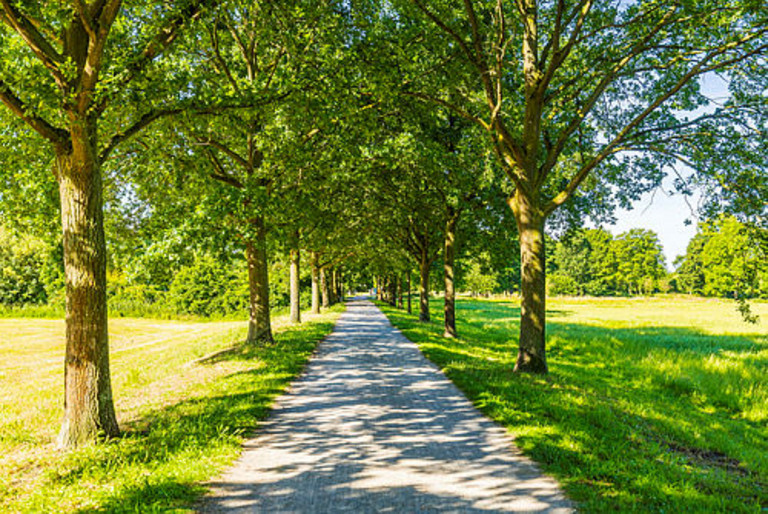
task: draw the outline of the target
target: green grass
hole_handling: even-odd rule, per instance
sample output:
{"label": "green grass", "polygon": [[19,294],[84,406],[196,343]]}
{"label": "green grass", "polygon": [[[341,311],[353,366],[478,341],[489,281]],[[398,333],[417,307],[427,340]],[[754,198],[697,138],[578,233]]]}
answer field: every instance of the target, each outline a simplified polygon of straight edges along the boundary
{"label": "green grass", "polygon": [[[209,321],[231,321],[242,319],[242,312],[220,313],[215,313],[209,316],[204,316],[179,312],[173,307],[165,303],[155,303],[116,301],[110,299],[108,306],[110,318],[146,318],[158,320]],[[65,315],[65,309],[63,304],[42,304],[10,305],[0,304],[0,319],[26,319],[30,318],[51,319],[63,319]],[[278,306],[270,309],[275,317],[289,312],[289,306]]]}
{"label": "green grass", "polygon": [[244,322],[174,322],[138,319],[114,319],[110,323],[111,364],[116,407],[124,436],[108,442],[69,452],[55,451],[53,444],[60,421],[63,377],[63,320],[0,319],[0,354],[4,355],[0,365],[0,512],[155,512],[186,508],[205,491],[201,483],[215,476],[238,456],[243,439],[268,413],[273,400],[302,369],[320,339],[330,332],[343,307],[339,306],[320,316],[305,315],[305,324],[290,326],[284,317],[275,319],[276,344],[265,348],[227,352],[205,359],[244,340],[246,327]]}
{"label": "green grass", "polygon": [[453,340],[442,338],[442,301],[432,300],[433,324],[420,324],[414,316],[388,306],[381,306],[392,322],[455,382],[481,410],[513,433],[520,448],[556,477],[584,512],[766,512],[768,504],[768,304],[756,302],[752,305],[764,322],[759,326],[743,324],[731,301],[681,297],[633,299],[552,299],[548,305],[548,377],[512,374],[517,342],[519,303],[504,301],[459,299],[457,313],[460,338]]}
{"label": "green grass", "polygon": [[64,317],[64,307],[60,305],[46,304],[38,305],[34,304],[15,306],[0,304],[0,318],[36,318],[59,319]]}

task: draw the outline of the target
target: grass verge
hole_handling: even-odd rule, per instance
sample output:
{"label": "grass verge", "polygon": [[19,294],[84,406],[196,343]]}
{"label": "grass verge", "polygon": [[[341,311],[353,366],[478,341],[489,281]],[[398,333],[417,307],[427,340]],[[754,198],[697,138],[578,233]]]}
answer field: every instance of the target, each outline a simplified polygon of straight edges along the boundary
{"label": "grass verge", "polygon": [[276,343],[270,347],[221,352],[244,338],[245,323],[173,323],[150,320],[116,320],[111,323],[113,385],[116,395],[116,407],[124,435],[118,439],[70,452],[58,452],[52,447],[60,413],[62,356],[60,320],[0,320],[0,329],[11,338],[0,343],[6,359],[0,366],[0,512],[164,512],[186,508],[205,491],[201,483],[215,476],[238,456],[243,439],[268,413],[274,399],[303,368],[319,341],[331,331],[344,306],[338,306],[319,316],[306,315],[304,323],[295,327],[278,317],[274,323]]}
{"label": "grass verge", "polygon": [[551,373],[545,377],[513,374],[520,305],[514,302],[462,299],[458,301],[459,339],[442,338],[442,302],[432,301],[432,324],[419,323],[415,316],[380,303],[387,317],[457,384],[481,411],[507,428],[514,435],[518,446],[557,478],[584,512],[766,512],[768,508],[768,375],[768,304],[755,302],[754,307],[765,321],[757,327],[743,324],[730,303],[711,299],[664,298],[660,299],[553,299],[548,306],[548,355]]}

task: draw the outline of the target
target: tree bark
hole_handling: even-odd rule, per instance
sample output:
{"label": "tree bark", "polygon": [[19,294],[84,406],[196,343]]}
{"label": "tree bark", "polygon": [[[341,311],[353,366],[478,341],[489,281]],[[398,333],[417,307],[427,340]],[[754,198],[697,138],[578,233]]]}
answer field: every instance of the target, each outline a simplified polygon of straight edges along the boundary
{"label": "tree bark", "polygon": [[335,305],[338,301],[338,270],[335,268],[333,268],[330,274],[331,278],[331,282],[329,290],[329,294],[330,300],[331,305]]}
{"label": "tree bark", "polygon": [[544,215],[531,199],[527,198],[517,190],[510,203],[517,222],[520,242],[521,262],[521,315],[518,357],[514,368],[514,372],[548,373],[545,351],[545,318],[546,306],[545,273]]}
{"label": "tree bark", "polygon": [[292,248],[290,254],[290,322],[296,324],[301,323],[300,289],[300,250],[297,248]]}
{"label": "tree bark", "polygon": [[408,314],[412,314],[412,297],[411,299],[412,281],[411,272],[410,269],[407,273],[407,310]]}
{"label": "tree bark", "polygon": [[327,276],[327,272],[325,268],[320,268],[320,285],[322,300],[322,308],[327,310],[330,306],[330,300],[329,281]]}
{"label": "tree bark", "polygon": [[250,300],[250,318],[246,343],[258,345],[273,343],[271,328],[269,294],[268,259],[266,245],[266,230],[263,219],[260,215],[252,220],[255,237],[246,241],[246,259],[248,268]]}
{"label": "tree bark", "polygon": [[83,120],[72,128],[72,150],[57,152],[56,164],[60,195],[66,282],[66,343],[64,379],[65,383],[64,418],[57,442],[60,448],[70,448],[94,441],[100,435],[114,438],[120,434],[114,410],[110,378],[106,286],[106,249],[103,216],[102,179],[101,168],[95,155],[96,127]]}
{"label": "tree bark", "polygon": [[429,309],[429,279],[430,263],[428,255],[428,250],[425,245],[421,252],[421,256],[419,265],[420,277],[419,291],[420,295],[420,305],[419,322],[429,322],[431,319]]}
{"label": "tree bark", "polygon": [[455,309],[455,293],[454,274],[455,252],[455,241],[458,216],[453,209],[449,208],[448,217],[445,228],[444,255],[444,278],[445,286],[444,309],[444,337],[448,337],[452,338],[457,337]]}
{"label": "tree bark", "polygon": [[398,304],[397,306],[399,309],[403,309],[403,290],[402,277],[399,273],[396,278],[397,282],[397,292]]}
{"label": "tree bark", "polygon": [[320,274],[318,262],[318,256],[316,252],[311,252],[311,267],[312,289],[311,312],[314,314],[320,314],[320,307],[321,303],[320,296],[320,281],[319,274]]}

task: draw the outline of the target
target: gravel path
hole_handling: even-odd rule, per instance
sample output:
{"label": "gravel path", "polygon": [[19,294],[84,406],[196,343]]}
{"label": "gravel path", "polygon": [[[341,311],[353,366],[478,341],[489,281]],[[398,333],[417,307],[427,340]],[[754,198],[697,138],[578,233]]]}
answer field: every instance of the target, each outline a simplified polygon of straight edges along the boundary
{"label": "gravel path", "polygon": [[552,479],[542,474],[534,464],[520,454],[505,431],[480,414],[449,380],[367,300],[352,300],[332,333],[320,346],[305,373],[279,401],[270,419],[262,426],[255,438],[247,442],[242,456],[234,467],[212,484],[212,493],[200,504],[203,512],[267,512],[355,513],[508,512],[571,512],[572,508]]}

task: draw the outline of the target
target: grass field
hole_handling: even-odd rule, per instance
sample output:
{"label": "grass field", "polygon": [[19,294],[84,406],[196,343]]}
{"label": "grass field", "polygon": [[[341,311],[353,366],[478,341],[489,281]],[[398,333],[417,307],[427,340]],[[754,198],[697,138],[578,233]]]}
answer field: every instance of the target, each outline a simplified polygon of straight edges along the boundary
{"label": "grass field", "polygon": [[244,434],[266,415],[273,400],[302,368],[318,341],[330,332],[343,306],[319,316],[305,315],[305,324],[291,327],[283,316],[274,321],[277,343],[269,348],[231,352],[200,360],[243,341],[246,328],[245,322],[176,322],[139,319],[115,319],[110,322],[111,365],[116,406],[124,436],[108,443],[68,453],[55,451],[53,444],[62,414],[64,322],[60,320],[34,319],[0,319],[0,456],[0,512],[63,512],[74,511],[155,512],[188,505],[204,490],[199,483],[210,478],[237,456]]}
{"label": "grass field", "polygon": [[518,376],[511,372],[516,354],[519,304],[507,301],[460,299],[457,314],[460,338],[453,340],[442,338],[442,301],[432,300],[433,324],[419,324],[414,316],[387,306],[382,307],[393,322],[468,395],[478,408],[509,429],[524,452],[556,476],[584,512],[766,512],[768,508],[768,303],[755,303],[752,309],[762,317],[762,325],[743,324],[732,302],[682,297],[637,299],[552,299],[548,305],[548,353],[550,376]]}

